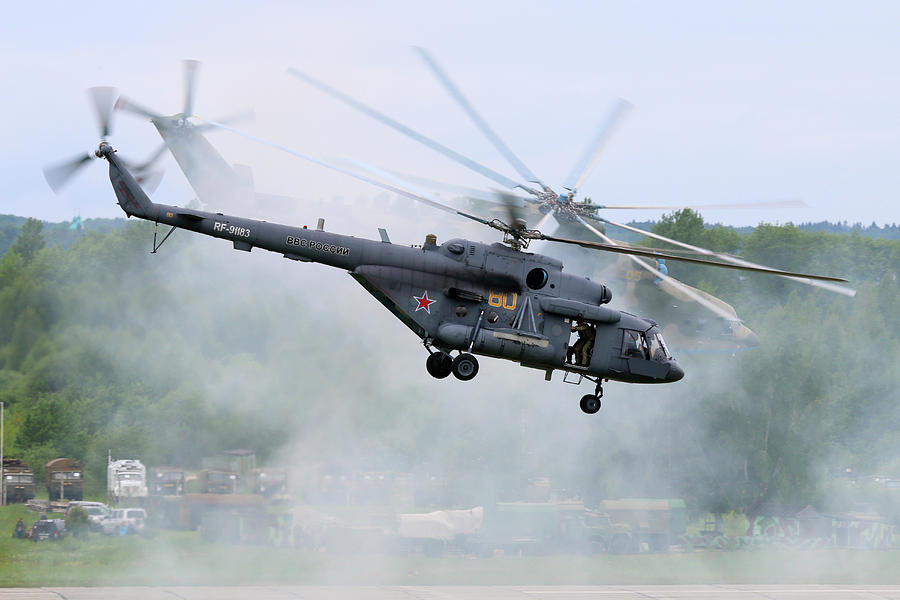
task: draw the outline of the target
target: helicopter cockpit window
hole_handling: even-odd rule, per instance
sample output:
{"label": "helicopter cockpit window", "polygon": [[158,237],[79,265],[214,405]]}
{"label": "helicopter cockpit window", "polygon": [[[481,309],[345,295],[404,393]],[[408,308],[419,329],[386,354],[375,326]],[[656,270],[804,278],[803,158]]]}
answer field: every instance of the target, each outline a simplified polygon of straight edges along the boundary
{"label": "helicopter cockpit window", "polygon": [[547,271],[542,268],[534,268],[527,273],[526,280],[526,284],[530,289],[539,290],[545,286],[549,278]]}
{"label": "helicopter cockpit window", "polygon": [[649,356],[652,360],[659,362],[665,362],[671,359],[671,355],[666,346],[662,336],[659,332],[653,332],[646,336],[648,342]]}
{"label": "helicopter cockpit window", "polygon": [[624,330],[622,355],[628,358],[632,358],[649,359],[650,355],[646,339],[643,332],[634,330]]}

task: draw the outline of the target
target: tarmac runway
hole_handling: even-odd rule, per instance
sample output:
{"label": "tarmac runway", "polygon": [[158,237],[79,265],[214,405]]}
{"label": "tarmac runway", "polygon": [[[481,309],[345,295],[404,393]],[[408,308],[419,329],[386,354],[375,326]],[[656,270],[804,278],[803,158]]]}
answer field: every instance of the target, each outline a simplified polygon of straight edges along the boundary
{"label": "tarmac runway", "polygon": [[174,600],[288,600],[293,599],[316,600],[586,600],[712,600],[716,599],[735,600],[856,600],[900,600],[900,586],[790,585],[646,585],[622,586],[609,585],[605,586],[252,586],[216,587],[212,586],[178,587],[0,588],[0,600]]}

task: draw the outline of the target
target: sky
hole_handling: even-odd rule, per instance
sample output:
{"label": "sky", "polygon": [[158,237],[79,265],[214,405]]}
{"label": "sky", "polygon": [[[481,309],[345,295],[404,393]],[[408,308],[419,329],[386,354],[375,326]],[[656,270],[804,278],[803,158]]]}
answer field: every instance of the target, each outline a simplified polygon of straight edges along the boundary
{"label": "sky", "polygon": [[[899,222],[896,200],[900,189],[900,76],[898,72],[900,5],[894,2],[462,2],[444,4],[415,2],[238,2],[16,3],[6,7],[0,29],[0,133],[2,137],[0,212],[51,220],[120,216],[104,167],[94,162],[57,197],[43,180],[42,167],[97,147],[98,132],[84,88],[110,84],[138,102],[166,114],[181,112],[183,58],[202,60],[194,112],[214,119],[252,106],[257,117],[243,129],[299,151],[333,159],[352,159],[433,179],[485,188],[495,185],[287,75],[287,67],[297,67],[453,148],[511,177],[516,173],[475,128],[410,48],[427,47],[495,130],[531,169],[557,190],[596,127],[619,97],[634,105],[580,192],[603,204],[672,204],[803,200],[806,208],[702,211],[707,221],[739,225],[830,220],[881,224]],[[313,199],[374,197],[380,191],[225,132],[215,132],[209,138],[230,162],[251,165],[257,190]],[[120,114],[111,141],[123,156],[142,159],[159,144],[158,136],[149,122]],[[170,204],[186,204],[194,195],[172,159],[166,160],[166,177],[153,199]],[[615,211],[614,220],[658,219],[664,211]]]}

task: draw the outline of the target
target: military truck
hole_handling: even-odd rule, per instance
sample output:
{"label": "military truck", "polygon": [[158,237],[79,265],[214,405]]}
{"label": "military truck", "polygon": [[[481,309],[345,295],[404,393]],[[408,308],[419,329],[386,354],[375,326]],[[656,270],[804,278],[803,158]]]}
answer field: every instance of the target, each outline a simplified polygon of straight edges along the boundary
{"label": "military truck", "polygon": [[282,468],[258,468],[252,470],[253,487],[252,492],[263,496],[269,501],[286,499],[288,492],[287,470]]}
{"label": "military truck", "polygon": [[207,513],[214,513],[228,515],[265,515],[265,501],[262,496],[250,494],[198,494],[188,493],[177,496],[152,496],[148,503],[148,518],[150,523],[157,527],[169,529],[194,530],[201,526]]}
{"label": "military truck", "polygon": [[20,459],[15,458],[3,457],[3,484],[2,488],[5,496],[4,502],[8,504],[20,502],[25,502],[35,497],[35,491],[34,476],[27,464]]}
{"label": "military truck", "polygon": [[214,469],[203,469],[199,475],[200,493],[207,494],[237,494],[240,478],[238,474],[234,472]]}
{"label": "military truck", "polygon": [[68,458],[56,458],[45,465],[46,488],[49,500],[83,500],[83,469],[81,463],[74,459]]}
{"label": "military truck", "polygon": [[148,491],[146,483],[146,467],[138,460],[122,459],[108,462],[107,473],[107,492],[110,499],[116,503],[123,501],[132,501],[146,498]]}
{"label": "military truck", "polygon": [[632,551],[641,551],[643,545],[651,552],[666,552],[672,542],[685,532],[687,521],[687,512],[685,502],[679,499],[622,499],[620,500],[603,500],[599,508],[608,515],[612,522],[628,526],[631,530],[633,537]]}
{"label": "military truck", "polygon": [[566,501],[562,502],[505,502],[489,505],[484,514],[484,522],[478,535],[478,552],[485,554],[491,554],[499,551],[505,554],[546,554],[562,552],[591,553],[605,552],[622,553],[629,551],[633,546],[632,528],[625,524],[615,523],[603,512],[587,510],[581,501]]}
{"label": "military truck", "polygon": [[185,494],[185,474],[184,470],[176,467],[165,466],[151,467],[147,486],[150,496],[179,496]]}
{"label": "military truck", "polygon": [[256,459],[255,452],[251,450],[236,449],[221,451],[214,455],[202,459],[202,468],[210,470],[231,472],[237,474],[240,482],[252,483],[251,473],[256,467]]}

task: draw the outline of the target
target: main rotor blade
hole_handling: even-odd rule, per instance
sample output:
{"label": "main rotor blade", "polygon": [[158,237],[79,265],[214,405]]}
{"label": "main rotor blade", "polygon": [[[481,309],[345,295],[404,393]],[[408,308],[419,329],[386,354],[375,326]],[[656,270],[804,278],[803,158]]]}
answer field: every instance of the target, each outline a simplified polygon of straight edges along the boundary
{"label": "main rotor blade", "polygon": [[469,116],[475,124],[514,169],[527,181],[539,184],[546,189],[547,187],[511,150],[490,127],[437,63],[423,47],[414,47],[426,64],[432,71],[451,95]]}
{"label": "main rotor blade", "polygon": [[[770,269],[767,267],[726,254],[718,253],[669,238],[651,232],[608,220],[598,216],[597,219],[608,224],[662,241],[706,255],[715,257],[728,262],[740,268],[751,270],[755,268]],[[833,281],[846,282],[846,279],[810,275],[799,273],[782,272],[777,274],[793,279],[801,283],[824,289],[851,297],[855,296],[857,290],[825,283],[821,281]],[[718,263],[721,266],[726,266]]]}
{"label": "main rotor blade", "polygon": [[[496,193],[491,191],[437,181],[426,178],[393,171],[389,171],[395,175],[406,180],[436,191],[444,191],[469,198],[496,203],[497,201]],[[515,194],[508,194],[523,204],[527,203],[536,205],[540,205],[541,203],[529,197]]]}
{"label": "main rotor blade", "polygon": [[85,155],[79,155],[73,158],[57,164],[43,168],[43,173],[48,184],[54,193],[58,194],[68,181],[85,165],[94,157],[89,153]]}
{"label": "main rotor blade", "polygon": [[519,183],[443,145],[337,90],[293,68],[289,68],[288,72],[293,76],[312,85],[320,90],[368,116],[386,125],[474,171],[506,187],[513,188],[520,188],[534,195],[539,193],[535,190],[524,184]]}
{"label": "main rotor blade", "polygon": [[[396,187],[337,166],[312,156],[296,151],[284,146],[264,139],[221,123],[194,117],[214,126],[229,131],[246,138],[300,158],[389,191],[424,203],[444,211],[462,216],[480,223],[491,226],[491,222],[483,218],[460,211],[444,204],[438,199],[425,194],[420,194]],[[371,168],[361,163],[356,163],[367,168]]]}
{"label": "main rotor blade", "polygon": [[144,190],[148,194],[153,194],[158,187],[164,175],[164,171],[160,170],[155,171],[133,172],[136,181]]}
{"label": "main rotor blade", "polygon": [[123,160],[126,167],[134,173],[135,172],[146,171],[161,158],[168,148],[167,143],[162,143],[144,162],[137,164],[130,162],[132,161]]}
{"label": "main rotor blade", "polygon": [[115,110],[119,110],[146,117],[152,120],[163,116],[144,107],[130,99],[122,95],[115,103]]}
{"label": "main rotor blade", "polygon": [[392,182],[399,189],[403,189],[408,192],[407,196],[425,203],[433,207],[456,214],[490,225],[490,221],[458,210],[450,206],[443,203],[441,199],[433,195],[426,191],[420,189],[406,180],[396,175],[360,161],[354,160],[350,160],[351,163],[358,167],[368,171],[374,175]]}
{"label": "main rotor blade", "polygon": [[564,188],[574,193],[580,187],[590,174],[604,145],[608,141],[626,113],[631,109],[632,105],[623,99],[618,99],[607,117],[601,124],[563,184]]}
{"label": "main rotor blade", "polygon": [[[758,266],[727,264],[707,260],[692,258],[665,253],[643,250],[633,247],[624,248],[617,245],[569,239],[543,235],[540,239],[583,246],[583,247],[606,251],[614,253],[666,259],[721,268],[750,271],[792,277],[799,277],[829,281],[847,282],[847,279],[786,271]],[[584,221],[579,217],[575,217],[581,222]]]}
{"label": "main rotor blade", "polygon": [[111,134],[111,122],[114,106],[116,102],[117,90],[112,87],[99,86],[101,87],[92,87],[87,90],[97,117],[101,138],[105,139]]}
{"label": "main rotor blade", "polygon": [[[630,260],[654,275],[666,284],[671,286],[723,319],[730,321],[739,320],[732,307],[723,302],[727,306],[733,310],[727,311],[723,306],[721,306],[699,293],[693,288],[655,268],[639,257],[632,255],[627,255]],[[612,245],[617,245],[619,244],[589,224],[579,218],[580,223],[605,242]]]}
{"label": "main rotor blade", "polygon": [[[545,232],[549,235],[553,235],[561,226],[555,216],[554,211],[550,210],[544,215],[535,226],[534,229],[538,231]],[[546,246],[548,242],[538,239],[531,241],[529,248],[530,251],[538,254],[543,254]]]}
{"label": "main rotor blade", "polygon": [[807,203],[801,200],[778,200],[774,201],[761,201],[755,202],[733,203],[695,204],[671,205],[591,205],[587,208],[595,207],[599,209],[658,210],[667,210],[690,209],[699,210],[708,209],[712,210],[731,209],[768,208],[779,208],[808,207]]}
{"label": "main rotor blade", "polygon": [[224,117],[216,119],[217,122],[227,124],[235,124],[255,121],[255,110],[252,108],[246,108],[230,114]]}
{"label": "main rotor blade", "polygon": [[[237,124],[245,122],[253,122],[255,119],[255,112],[252,108],[243,110],[230,114],[223,118],[216,119],[216,122],[224,124]],[[194,131],[201,133],[211,129],[215,129],[215,127],[207,123],[194,125]],[[201,118],[194,115],[197,119]]]}
{"label": "main rotor blade", "polygon": [[196,60],[183,60],[184,70],[184,77],[185,97],[183,113],[184,117],[189,117],[193,115],[193,108],[196,84],[197,73],[201,63]]}
{"label": "main rotor blade", "polygon": [[551,232],[551,235],[559,229],[560,224],[556,218],[553,211],[548,211],[535,226],[535,229],[542,232],[546,230]]}

